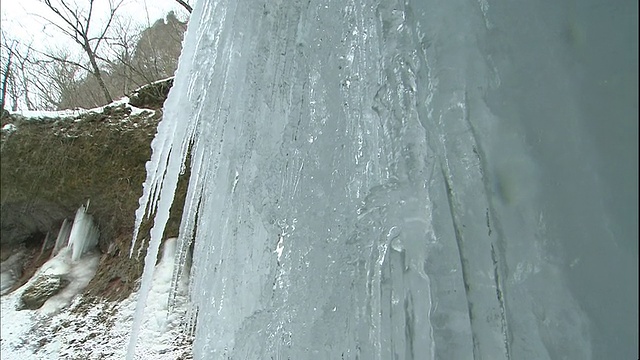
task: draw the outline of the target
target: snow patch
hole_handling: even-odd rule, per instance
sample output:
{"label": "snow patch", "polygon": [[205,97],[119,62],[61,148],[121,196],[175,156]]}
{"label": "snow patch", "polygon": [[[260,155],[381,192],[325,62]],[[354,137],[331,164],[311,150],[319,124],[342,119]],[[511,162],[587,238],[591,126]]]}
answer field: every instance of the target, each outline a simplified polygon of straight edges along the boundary
{"label": "snow patch", "polygon": [[[10,114],[17,115],[33,120],[44,119],[72,119],[77,122],[82,121],[82,116],[92,113],[103,113],[107,107],[112,108],[117,107],[122,105],[127,108],[131,109],[129,116],[136,115],[146,112],[153,113],[153,110],[138,108],[129,104],[129,97],[125,96],[117,100],[116,100],[109,104],[103,106],[90,109],[84,109],[80,108],[55,111],[9,111]],[[18,128],[12,124],[6,124],[1,130],[11,133]]]}
{"label": "snow patch", "polygon": [[[99,263],[99,255],[95,254],[91,254],[76,261],[68,261],[72,259],[71,250],[67,248],[62,251],[49,262],[55,261],[57,264],[52,266],[44,271],[43,274],[60,275],[64,274],[70,282],[62,291],[49,299],[39,310],[43,314],[52,314],[57,312],[69,305],[76,295],[80,294],[86,287],[95,274]],[[67,270],[63,272],[57,272],[61,270]]]}
{"label": "snow patch", "polygon": [[[75,261],[71,260],[72,249],[64,248],[38,271],[34,279],[40,274],[66,274],[72,282],[65,290],[48,300],[41,309],[17,311],[21,294],[33,279],[16,291],[1,298],[0,349],[3,360],[85,359],[89,360],[108,359],[123,359],[127,351],[127,343],[131,330],[133,316],[139,293],[134,293],[127,299],[119,303],[102,302],[95,304],[85,313],[76,312],[81,297],[71,297],[71,306],[64,307],[73,292],[77,295],[93,276],[99,260],[98,256],[90,253]],[[181,283],[173,311],[167,314],[168,297],[172,276],[176,239],[167,239],[164,246],[164,254],[156,269],[151,288],[151,295],[147,302],[146,316],[143,320],[134,360],[173,360],[179,358],[189,358],[191,351],[191,340],[184,328],[186,323],[187,283]]]}
{"label": "snow patch", "polygon": [[15,131],[16,131],[17,127],[13,124],[9,124],[11,123],[7,124],[2,127],[2,131],[9,133],[9,134]]}

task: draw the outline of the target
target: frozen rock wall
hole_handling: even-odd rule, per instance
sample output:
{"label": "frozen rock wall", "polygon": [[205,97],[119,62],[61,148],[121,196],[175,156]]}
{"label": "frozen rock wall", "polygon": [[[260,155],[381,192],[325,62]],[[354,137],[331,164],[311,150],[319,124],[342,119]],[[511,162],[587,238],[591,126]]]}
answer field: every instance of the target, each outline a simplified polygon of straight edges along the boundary
{"label": "frozen rock wall", "polygon": [[[156,138],[138,213],[138,225],[146,213],[156,213],[136,318],[140,319],[177,180],[189,153],[191,174],[176,260],[181,266],[194,240],[192,271],[178,271],[174,276],[190,276],[192,301],[197,322],[194,354],[197,359],[585,359],[632,357],[637,350],[637,318],[621,319],[622,312],[637,312],[637,250],[637,225],[616,221],[617,214],[637,210],[637,189],[624,187],[632,199],[615,208],[604,201],[612,184],[599,174],[600,160],[611,155],[593,135],[592,118],[582,101],[590,56],[588,23],[598,14],[587,5],[488,1],[226,1],[202,0],[195,5],[175,80]],[[631,100],[612,126],[620,126],[637,114],[637,100]],[[637,181],[637,163],[627,162],[616,170],[622,174],[634,166]],[[635,21],[614,10],[622,25]],[[618,298],[619,309],[608,304],[608,296]],[[627,36],[618,48],[635,45]],[[133,345],[140,327],[139,320],[132,334]],[[638,137],[628,139],[625,146],[632,148]],[[626,332],[612,335],[620,325]]]}

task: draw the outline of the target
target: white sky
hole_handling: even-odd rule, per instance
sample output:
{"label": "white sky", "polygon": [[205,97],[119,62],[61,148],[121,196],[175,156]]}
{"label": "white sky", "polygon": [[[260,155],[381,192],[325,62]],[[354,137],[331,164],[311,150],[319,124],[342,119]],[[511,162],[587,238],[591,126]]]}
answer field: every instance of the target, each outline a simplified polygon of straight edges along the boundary
{"label": "white sky", "polygon": [[[49,19],[55,19],[56,15],[51,12],[40,0],[0,0],[0,7],[1,19],[0,26],[3,31],[13,39],[18,39],[26,44],[33,42],[33,46],[39,50],[46,50],[53,47],[77,46],[63,36],[58,30],[51,26],[45,26],[46,22],[42,17]],[[188,16],[186,10],[174,0],[124,0],[123,4],[116,13],[124,18],[130,18],[132,22],[141,26],[149,26],[172,10],[182,19]],[[109,8],[109,0],[95,0],[94,9],[94,16],[107,13]],[[89,0],[65,0],[70,4],[77,4],[85,7]],[[101,26],[95,26],[96,31]],[[193,5],[194,0],[188,2]],[[105,20],[99,18],[96,20]]]}

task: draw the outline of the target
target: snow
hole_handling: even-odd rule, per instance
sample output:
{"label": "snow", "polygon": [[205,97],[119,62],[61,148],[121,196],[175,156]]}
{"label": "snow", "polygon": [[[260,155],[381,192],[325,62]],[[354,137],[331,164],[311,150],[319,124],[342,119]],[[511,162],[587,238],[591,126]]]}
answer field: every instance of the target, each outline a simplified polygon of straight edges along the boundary
{"label": "snow", "polygon": [[32,111],[28,110],[13,112],[15,114],[21,115],[27,118],[37,119],[48,118],[75,118],[87,113],[98,110],[101,112],[102,108],[89,110],[83,109],[77,108],[79,109],[72,109],[57,111]]}
{"label": "snow", "polygon": [[69,305],[73,299],[75,297],[84,290],[95,274],[99,263],[99,256],[96,254],[88,254],[81,258],[73,259],[73,250],[67,247],[61,251],[53,258],[42,266],[33,278],[37,278],[39,274],[48,275],[66,275],[70,283],[59,293],[50,298],[39,310],[40,314],[47,315],[54,314]]}
{"label": "snow", "polygon": [[[65,247],[41,267],[25,285],[10,294],[3,296],[2,301],[2,350],[3,358],[12,359],[32,359],[42,350],[47,356],[52,356],[52,352],[60,346],[54,340],[50,348],[38,349],[37,341],[51,341],[52,334],[43,329],[39,328],[41,324],[46,322],[60,311],[68,306],[86,286],[95,273],[100,257],[94,253],[87,254],[80,259],[72,260],[72,251],[69,247]],[[32,285],[41,275],[66,275],[70,283],[59,293],[49,298],[41,308],[36,310],[17,310],[21,296],[25,289]],[[40,337],[48,340],[40,340],[36,337]]]}
{"label": "snow", "polygon": [[[99,264],[100,257],[95,250],[98,233],[90,215],[86,213],[85,205],[78,209],[72,225],[67,222],[63,224],[57,238],[55,255],[38,269],[32,278],[20,288],[2,298],[2,312],[1,351],[3,359],[41,359],[64,358],[101,359],[122,359],[125,355],[135,307],[138,302],[138,293],[133,293],[125,302],[112,304],[104,302],[92,306],[88,314],[77,313],[81,294],[95,274]],[[142,319],[139,345],[134,359],[173,359],[190,353],[189,332],[184,330],[186,307],[186,284],[178,284],[175,295],[173,311],[168,312],[169,296],[171,291],[176,239],[165,240],[163,256],[150,285],[151,298],[147,305],[147,316]],[[64,275],[70,282],[62,291],[48,299],[39,310],[17,310],[21,294],[42,275]],[[15,253],[2,264],[2,290],[8,289],[14,281],[14,263],[21,260],[22,253]]]}
{"label": "snow", "polygon": [[[16,111],[10,111],[11,114],[19,115],[31,120],[42,119],[76,119],[77,122],[81,116],[90,113],[103,113],[106,107],[114,107],[122,105],[131,109],[130,115],[136,115],[147,112],[152,110],[138,108],[129,104],[129,97],[125,96],[109,104],[91,109],[86,109],[80,108],[55,111],[26,110]],[[11,124],[7,124],[1,130],[12,132],[10,131],[15,131],[15,125]]]}
{"label": "snow", "polygon": [[140,87],[136,89],[131,92],[133,94],[135,94],[139,92],[145,87],[149,85],[153,85],[163,83],[168,81],[174,79],[174,75],[169,77],[157,80],[152,82],[147,85],[140,86]]}
{"label": "snow", "polygon": [[[67,288],[47,301],[41,309],[16,311],[21,293],[32,281],[12,293],[2,297],[1,306],[1,353],[3,359],[14,360],[65,358],[74,359],[121,359],[125,357],[127,341],[129,337],[133,315],[138,294],[134,293],[127,299],[120,303],[103,302],[92,305],[86,314],[75,312],[80,300],[78,295],[93,275],[98,261],[98,256],[94,254],[84,256],[78,261],[71,261],[70,249],[66,248],[40,268],[39,273],[56,274],[66,273],[73,280]],[[173,269],[173,253],[175,246],[175,239],[170,239],[165,242],[165,255],[159,264],[151,289],[153,295],[148,302],[149,316],[144,319],[144,329],[141,334],[135,359],[145,360],[160,359],[175,359],[190,353],[190,341],[183,330],[184,319],[186,311],[185,305],[186,284],[183,284],[177,298],[176,306],[171,314],[166,313]]]}
{"label": "snow", "polygon": [[2,127],[2,131],[4,131],[10,134],[10,133],[14,132],[17,128],[14,124],[7,124]]}

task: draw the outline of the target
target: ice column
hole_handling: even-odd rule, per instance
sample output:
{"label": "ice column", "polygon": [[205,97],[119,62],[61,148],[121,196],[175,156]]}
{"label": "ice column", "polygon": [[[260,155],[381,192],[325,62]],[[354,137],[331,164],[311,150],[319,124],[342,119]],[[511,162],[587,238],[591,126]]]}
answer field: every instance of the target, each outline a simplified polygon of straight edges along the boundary
{"label": "ice column", "polygon": [[72,260],[75,261],[79,260],[82,255],[88,250],[97,245],[99,237],[99,231],[97,227],[94,223],[91,215],[86,213],[86,207],[82,204],[76,213],[76,215],[69,236],[68,246],[72,251]]}

